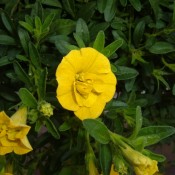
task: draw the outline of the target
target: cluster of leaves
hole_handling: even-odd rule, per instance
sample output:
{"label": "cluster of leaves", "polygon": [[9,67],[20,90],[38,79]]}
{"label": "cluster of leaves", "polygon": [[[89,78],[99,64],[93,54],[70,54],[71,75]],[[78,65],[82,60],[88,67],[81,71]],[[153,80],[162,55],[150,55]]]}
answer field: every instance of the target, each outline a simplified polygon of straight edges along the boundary
{"label": "cluster of leaves", "polygon": [[[84,139],[84,127],[99,143],[104,144],[105,138],[100,139],[102,135],[96,133],[107,133],[105,127],[106,126],[112,131],[127,137],[130,136],[131,142],[140,150],[145,147],[156,143],[162,139],[170,135],[175,131],[170,127],[163,127],[159,125],[168,125],[175,126],[175,78],[174,80],[175,66],[174,58],[175,56],[175,4],[173,0],[151,0],[143,2],[139,0],[112,0],[108,1],[104,0],[21,0],[1,0],[0,5],[0,95],[0,109],[4,110],[8,113],[12,113],[16,107],[22,103],[28,107],[30,112],[27,120],[32,127],[29,138],[34,149],[34,151],[24,157],[13,155],[9,155],[9,159],[15,160],[15,170],[18,174],[22,174],[33,175],[37,168],[42,174],[58,174],[62,175],[77,174],[85,174],[84,161],[85,144]],[[89,46],[93,47],[108,57],[111,63],[112,69],[118,79],[117,92],[116,97],[106,107],[101,118],[105,126],[97,121],[93,121],[98,129],[102,125],[102,129],[94,131],[92,121],[87,121],[82,124],[73,114],[63,109],[59,104],[56,98],[56,92],[57,84],[55,80],[55,72],[57,67],[63,56],[71,50]],[[40,104],[44,101],[51,103],[54,107],[54,115],[50,118],[45,117],[39,110]],[[139,116],[140,107],[142,107],[143,123]],[[158,160],[163,162],[164,158],[154,155]],[[154,124],[158,127],[147,127]],[[94,149],[99,145],[94,144]],[[141,129],[142,124],[145,128]],[[101,154],[103,158],[105,153]],[[105,144],[109,142],[108,139]]]}

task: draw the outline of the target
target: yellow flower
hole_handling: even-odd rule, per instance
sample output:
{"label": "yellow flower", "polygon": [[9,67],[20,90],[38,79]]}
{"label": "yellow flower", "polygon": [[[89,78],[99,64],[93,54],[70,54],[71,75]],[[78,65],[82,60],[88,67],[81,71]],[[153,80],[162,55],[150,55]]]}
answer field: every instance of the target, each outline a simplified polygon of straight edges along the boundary
{"label": "yellow flower", "polygon": [[0,155],[4,155],[6,154],[14,151],[17,154],[22,155],[20,154],[25,154],[31,151],[32,149],[32,148],[26,136],[30,129],[30,128],[31,127],[26,125],[27,109],[25,108],[21,108],[10,118],[8,117],[4,111],[0,112]]}
{"label": "yellow flower", "polygon": [[157,161],[153,160],[137,151],[133,150],[131,147],[127,146],[125,147],[127,148],[121,148],[122,151],[124,155],[131,164],[133,167],[136,175],[154,175],[157,171],[158,173]]}
{"label": "yellow flower", "polygon": [[76,116],[82,120],[89,118],[95,118],[99,117],[103,110],[105,106],[106,102],[110,101],[113,96],[114,95],[117,81],[115,75],[112,73],[109,60],[102,54],[92,48],[88,47],[89,48],[83,48],[79,50],[72,50],[64,57],[62,61],[59,65],[56,72],[56,78],[58,82],[57,97],[61,105],[66,109],[73,111]]}
{"label": "yellow flower", "polygon": [[119,175],[119,173],[114,170],[114,164],[112,164],[110,172],[110,175]]}

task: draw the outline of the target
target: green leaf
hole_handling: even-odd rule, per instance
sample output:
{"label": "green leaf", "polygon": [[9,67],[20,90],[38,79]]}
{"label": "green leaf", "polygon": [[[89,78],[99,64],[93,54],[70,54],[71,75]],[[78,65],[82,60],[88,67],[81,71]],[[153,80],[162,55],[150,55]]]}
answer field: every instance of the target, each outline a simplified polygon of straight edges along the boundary
{"label": "green leaf", "polygon": [[154,54],[164,54],[169,53],[175,51],[175,47],[171,44],[167,42],[159,41],[155,43],[149,48],[149,51]]}
{"label": "green leaf", "polygon": [[138,135],[138,139],[140,137],[144,137],[146,139],[145,146],[153,145],[154,144],[160,141],[161,140],[166,138],[174,134],[175,134],[175,128],[170,126],[151,126],[143,128],[139,131]]}
{"label": "green leaf", "polygon": [[141,12],[141,8],[142,8],[140,0],[129,0],[131,4],[134,8],[135,10],[139,12],[140,10]]}
{"label": "green leaf", "polygon": [[32,33],[34,29],[33,30],[33,26],[32,26],[28,23],[23,21],[19,21],[19,23],[20,25],[31,33]]}
{"label": "green leaf", "polygon": [[85,44],[81,37],[77,34],[75,33],[73,33],[73,35],[79,47],[80,48],[86,47],[85,46]]}
{"label": "green leaf", "polygon": [[47,75],[47,71],[46,67],[45,69],[38,69],[40,68],[36,69],[35,75],[35,79],[36,83],[38,96],[39,100],[41,100],[45,98],[46,90],[46,83]]}
{"label": "green leaf", "polygon": [[7,14],[5,12],[1,11],[1,18],[4,25],[8,31],[12,34],[14,33],[14,26],[11,20]]}
{"label": "green leaf", "polygon": [[75,29],[76,24],[75,21],[74,21],[70,19],[58,19],[52,24],[52,28],[54,28],[54,29],[58,34],[63,35],[67,35],[73,32]]}
{"label": "green leaf", "polygon": [[[44,21],[43,25],[42,26],[42,31],[44,31],[48,29],[52,23],[53,20],[55,16],[55,13],[50,13],[46,18]],[[57,2],[58,2],[58,1],[57,0]]]}
{"label": "green leaf", "polygon": [[139,72],[136,70],[135,69],[123,66],[116,66],[117,70],[118,71],[114,73],[117,75],[117,79],[120,80],[126,80],[134,78],[137,76],[138,76]]}
{"label": "green leaf", "polygon": [[33,108],[37,108],[37,101],[30,91],[27,90],[29,89],[24,88],[20,88],[19,92],[19,96],[23,104],[29,107]]}
{"label": "green leaf", "polygon": [[0,45],[16,45],[16,43],[15,39],[10,36],[1,34],[0,37]]}
{"label": "green leaf", "polygon": [[42,27],[42,23],[40,18],[37,16],[35,16],[35,26],[36,30],[41,31]]}
{"label": "green leaf", "polygon": [[65,121],[61,126],[60,124],[59,131],[63,131],[61,132],[69,130],[71,127],[70,123]]}
{"label": "green leaf", "polygon": [[81,6],[77,14],[77,18],[81,18],[87,22],[89,22],[89,21],[94,14],[96,6],[96,2],[88,2],[90,3],[86,3]]}
{"label": "green leaf", "polygon": [[100,13],[103,13],[105,9],[107,1],[108,0],[97,0],[97,8]]}
{"label": "green leaf", "polygon": [[120,0],[121,5],[125,7],[127,4],[127,0]]}
{"label": "green leaf", "polygon": [[149,157],[153,160],[157,160],[159,162],[163,162],[167,159],[166,158],[164,155],[157,154],[152,152],[152,151],[144,149],[143,151],[144,155],[148,156]]}
{"label": "green leaf", "polygon": [[160,0],[149,0],[151,6],[154,12],[155,18],[156,16],[156,20],[160,19],[157,17],[160,17],[159,12],[160,14],[159,1]]}
{"label": "green leaf", "polygon": [[105,40],[105,36],[104,31],[99,31],[94,42],[93,47],[95,49],[99,51],[100,52],[102,52],[103,48],[104,50]]}
{"label": "green leaf", "polygon": [[3,56],[5,57],[1,57],[0,60],[0,67],[3,66],[13,63],[11,60],[11,57],[7,56]]}
{"label": "green leaf", "polygon": [[52,121],[51,121],[48,117],[46,121],[45,119],[45,124],[47,128],[49,133],[56,139],[59,139],[60,137],[60,135],[57,129]]}
{"label": "green leaf", "polygon": [[145,21],[142,21],[138,22],[134,30],[133,37],[134,42],[136,46],[139,44],[142,39],[145,29]]}
{"label": "green leaf", "polygon": [[136,108],[136,118],[135,127],[133,132],[131,136],[130,137],[131,139],[136,138],[136,137],[138,134],[142,126],[142,113],[141,108],[142,107],[138,106]]}
{"label": "green leaf", "polygon": [[172,90],[172,93],[175,97],[175,85],[174,83]]}
{"label": "green leaf", "polygon": [[76,34],[80,36],[85,43],[86,44],[88,44],[90,40],[89,30],[87,25],[85,21],[84,20],[80,18],[81,19],[78,19],[76,26]]}
{"label": "green leaf", "polygon": [[111,55],[115,53],[115,51],[121,47],[123,43],[123,40],[121,39],[117,39],[119,40],[116,40],[104,48],[102,52],[106,57],[110,57]]}
{"label": "green leaf", "polygon": [[28,88],[29,86],[29,88],[33,87],[33,85],[28,75],[27,74],[18,62],[15,62],[13,63],[15,72],[20,80],[26,84]]}
{"label": "green leaf", "polygon": [[74,0],[62,0],[63,6],[67,12],[71,15],[73,16],[71,17],[75,17],[75,4]]}
{"label": "green leaf", "polygon": [[95,119],[86,119],[84,120],[83,121],[83,125],[90,135],[96,140],[102,144],[106,144],[109,143],[110,139],[110,137],[107,127],[101,122]]}
{"label": "green leaf", "polygon": [[90,29],[90,36],[92,40],[96,40],[95,39],[100,31],[104,31],[111,25],[107,22],[104,22],[100,23],[94,23],[91,27],[90,25],[89,31]]}
{"label": "green leaf", "polygon": [[104,12],[104,17],[105,21],[110,22],[114,17],[117,9],[116,4],[116,0],[109,0],[111,1],[107,1],[106,6]]}
{"label": "green leaf", "polygon": [[32,42],[30,42],[29,45],[29,54],[32,64],[37,68],[41,67],[40,58],[39,52],[38,51]]}
{"label": "green leaf", "polygon": [[112,155],[111,151],[110,146],[109,144],[100,144],[100,148],[99,155],[100,165],[102,170],[102,174],[105,175],[109,175],[110,173],[111,166],[112,160]]}
{"label": "green leaf", "polygon": [[66,55],[67,53],[71,51],[71,49],[69,47],[71,44],[68,42],[64,40],[60,40],[62,39],[58,40],[55,42],[56,47],[62,55]]}
{"label": "green leaf", "polygon": [[22,46],[26,54],[28,55],[28,46],[30,39],[28,32],[20,28],[19,27],[18,33],[20,40]]}
{"label": "green leaf", "polygon": [[61,3],[57,0],[41,0],[41,3],[45,5],[56,7],[62,8],[60,7],[62,7]]}

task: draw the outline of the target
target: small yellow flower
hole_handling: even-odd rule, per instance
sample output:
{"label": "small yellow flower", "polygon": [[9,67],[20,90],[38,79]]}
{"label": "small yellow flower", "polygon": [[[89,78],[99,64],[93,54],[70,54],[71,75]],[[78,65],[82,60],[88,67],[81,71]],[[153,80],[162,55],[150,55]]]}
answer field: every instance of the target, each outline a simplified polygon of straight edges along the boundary
{"label": "small yellow flower", "polygon": [[130,162],[134,169],[136,175],[154,175],[157,171],[158,173],[157,161],[153,160],[137,151],[132,149],[131,147],[127,146],[125,147],[127,148],[121,148],[122,151],[127,160]]}
{"label": "small yellow flower", "polygon": [[89,118],[95,118],[99,117],[102,112],[104,108],[106,103],[111,100],[115,92],[116,86],[117,81],[115,76],[112,72],[108,58],[96,50],[92,48],[88,47],[89,48],[83,48],[79,50],[72,50],[64,57],[62,61],[59,65],[56,72],[56,78],[58,82],[57,97],[60,103],[64,108],[69,110],[74,111],[74,113],[79,119],[83,120]]}
{"label": "small yellow flower", "polygon": [[119,173],[114,170],[114,164],[111,165],[110,175],[119,175]]}
{"label": "small yellow flower", "polygon": [[26,136],[30,129],[30,128],[31,127],[26,125],[27,109],[25,108],[21,108],[10,118],[8,117],[4,111],[0,112],[0,155],[4,155],[6,154],[14,151],[17,154],[22,155],[20,154],[25,154],[31,151],[32,149],[32,148]]}

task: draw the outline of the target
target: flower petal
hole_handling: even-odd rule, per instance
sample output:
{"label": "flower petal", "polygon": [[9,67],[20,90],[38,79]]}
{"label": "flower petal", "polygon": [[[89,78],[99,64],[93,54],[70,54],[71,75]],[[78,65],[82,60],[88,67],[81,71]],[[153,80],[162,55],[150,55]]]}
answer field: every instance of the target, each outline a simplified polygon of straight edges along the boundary
{"label": "flower petal", "polygon": [[57,98],[62,106],[66,109],[73,111],[78,110],[79,106],[77,104],[73,90],[61,95],[59,95],[59,87],[57,90]]}
{"label": "flower petal", "polygon": [[75,111],[74,114],[81,120],[87,119],[90,118],[96,118],[100,116],[103,111],[104,108],[106,103],[105,104],[102,100],[101,102],[97,97],[97,100],[92,107],[84,107],[84,106],[80,108],[78,109],[80,110]]}
{"label": "flower petal", "polygon": [[4,155],[13,151],[13,148],[12,147],[8,147],[0,146],[0,155]]}
{"label": "flower petal", "polygon": [[92,48],[88,47],[89,48],[82,48],[79,50],[73,50],[68,53],[69,54],[64,57],[68,62],[69,62],[77,73],[84,72],[88,71],[89,69],[94,63],[96,59],[99,52]]}
{"label": "flower petal", "polygon": [[1,113],[0,111],[0,124],[6,124],[10,123],[10,119],[3,110]]}
{"label": "flower petal", "polygon": [[18,125],[19,124],[26,124],[27,116],[27,108],[25,107],[23,107],[19,109],[11,116],[11,120],[14,121],[12,122]]}

